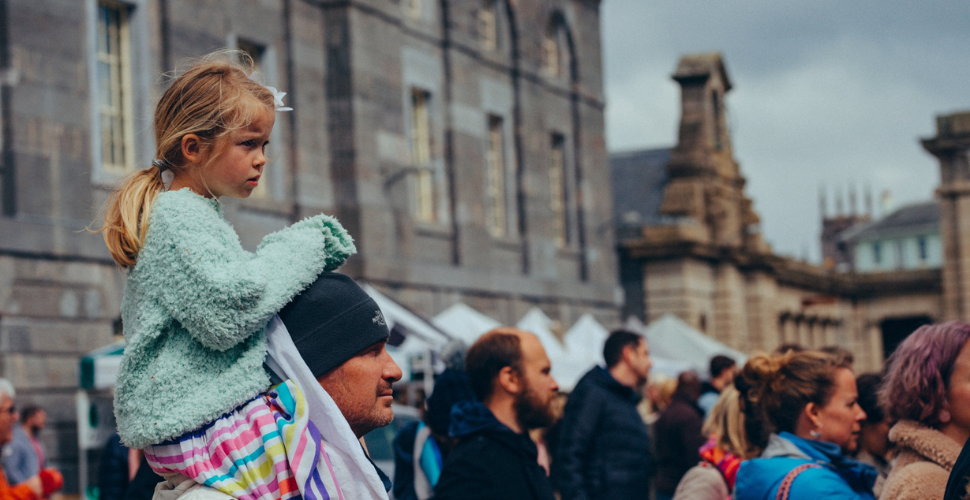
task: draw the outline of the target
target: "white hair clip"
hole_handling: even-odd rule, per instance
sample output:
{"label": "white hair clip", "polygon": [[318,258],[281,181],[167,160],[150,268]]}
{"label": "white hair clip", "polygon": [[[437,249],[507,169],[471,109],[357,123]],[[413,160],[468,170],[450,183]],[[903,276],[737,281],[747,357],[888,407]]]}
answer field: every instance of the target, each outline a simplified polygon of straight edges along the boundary
{"label": "white hair clip", "polygon": [[274,87],[262,84],[260,80],[260,76],[258,72],[255,71],[248,76],[251,80],[267,88],[274,96],[274,105],[276,111],[292,111],[293,107],[285,107],[282,98],[288,93],[280,91]]}

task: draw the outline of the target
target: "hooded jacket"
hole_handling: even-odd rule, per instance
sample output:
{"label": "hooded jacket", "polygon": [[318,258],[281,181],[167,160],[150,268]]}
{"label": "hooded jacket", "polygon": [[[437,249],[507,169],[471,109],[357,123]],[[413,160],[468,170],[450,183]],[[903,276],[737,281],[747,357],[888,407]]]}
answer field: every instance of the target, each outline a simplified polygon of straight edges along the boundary
{"label": "hooded jacket", "polygon": [[527,434],[518,434],[497,420],[489,409],[480,403],[466,401],[454,405],[450,434],[460,441],[447,457],[439,480],[434,492],[434,500],[492,500],[496,499],[513,500],[554,500],[553,490],[544,470],[537,462],[537,448]]}
{"label": "hooded jacket", "polygon": [[794,479],[788,498],[792,500],[873,500],[872,487],[878,472],[872,467],[844,457],[838,445],[821,441],[803,439],[787,432],[770,435],[768,444],[760,457],[742,462],[735,482],[735,500],[774,500],[778,489],[787,474],[793,469],[805,464],[814,464],[820,467],[806,469]]}
{"label": "hooded jacket", "polygon": [[247,402],[269,387],[269,378],[263,365],[267,352],[265,328],[269,320],[322,272],[337,268],[355,249],[351,238],[335,219],[322,215],[309,218],[264,237],[255,254],[245,251],[230,224],[224,219],[220,201],[203,197],[187,189],[159,193],[152,207],[147,232],[135,265],[128,269],[122,308],[126,344],[119,372],[114,402],[118,431],[125,446],[138,449],[186,434]]}
{"label": "hooded jacket", "polygon": [[552,477],[564,500],[629,499],[640,499],[649,488],[653,467],[650,441],[645,424],[635,408],[640,398],[634,390],[617,382],[605,367],[593,367],[577,384],[569,398],[558,428],[557,443],[552,464]]}
{"label": "hooded jacket", "polygon": [[889,439],[897,445],[897,453],[893,467],[884,484],[880,498],[885,500],[936,499],[944,498],[947,482],[961,449],[960,444],[939,431],[912,421],[904,420],[895,424],[889,434]]}

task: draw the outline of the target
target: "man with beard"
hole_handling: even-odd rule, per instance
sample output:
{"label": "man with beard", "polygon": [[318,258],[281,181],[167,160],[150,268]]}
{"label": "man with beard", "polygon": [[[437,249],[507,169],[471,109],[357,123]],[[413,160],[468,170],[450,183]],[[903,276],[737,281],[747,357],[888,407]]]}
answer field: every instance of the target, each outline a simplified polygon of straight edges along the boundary
{"label": "man with beard", "polygon": [[[288,379],[298,384],[306,399],[307,415],[319,434],[326,454],[325,471],[313,477],[324,476],[326,492],[318,489],[317,498],[386,499],[392,482],[366,455],[359,439],[370,431],[390,424],[394,417],[392,384],[402,378],[402,372],[385,348],[389,332],[384,316],[372,298],[348,276],[332,272],[324,272],[271,320],[266,329],[269,356],[265,359],[275,384]],[[183,475],[167,478],[155,491],[154,500],[234,500],[231,496],[211,488],[203,492],[193,492],[206,487]],[[286,453],[303,454],[301,448]]]}
{"label": "man with beard", "polygon": [[652,363],[645,339],[636,333],[620,330],[612,333],[605,342],[603,351],[606,367],[595,366],[578,382],[566,405],[563,418],[559,425],[558,445],[553,462],[553,479],[564,500],[628,500],[644,498],[649,490],[652,467],[651,446],[646,427],[636,408],[640,398],[639,390],[645,382]]}
{"label": "man with beard", "polygon": [[537,462],[537,447],[528,435],[528,430],[550,426],[555,419],[551,403],[558,392],[558,386],[551,375],[551,365],[543,347],[535,335],[517,329],[502,327],[489,332],[469,348],[465,363],[467,374],[479,402],[463,402],[455,405],[450,433],[459,441],[445,462],[440,479],[435,489],[435,500],[469,499],[519,499],[554,500],[553,490],[544,470]]}

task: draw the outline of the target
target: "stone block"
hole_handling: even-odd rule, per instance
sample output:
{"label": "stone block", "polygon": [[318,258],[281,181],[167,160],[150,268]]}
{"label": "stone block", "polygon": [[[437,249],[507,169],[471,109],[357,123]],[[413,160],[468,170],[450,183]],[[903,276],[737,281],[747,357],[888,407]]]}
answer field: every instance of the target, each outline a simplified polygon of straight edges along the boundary
{"label": "stone block", "polygon": [[28,390],[41,389],[45,390],[60,389],[74,389],[78,387],[79,356],[47,354],[37,354],[5,353],[0,356],[2,360],[4,377],[11,381],[18,391],[22,389]]}

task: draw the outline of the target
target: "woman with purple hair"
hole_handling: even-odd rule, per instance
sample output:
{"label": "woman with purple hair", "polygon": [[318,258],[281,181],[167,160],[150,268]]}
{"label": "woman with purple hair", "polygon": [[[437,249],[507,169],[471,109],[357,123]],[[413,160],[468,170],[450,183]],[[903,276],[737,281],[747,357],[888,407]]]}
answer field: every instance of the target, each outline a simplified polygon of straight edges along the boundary
{"label": "woman with purple hair", "polygon": [[943,498],[948,478],[961,449],[970,436],[970,341],[970,324],[958,322],[922,326],[904,340],[889,359],[880,400],[892,420],[896,421],[888,437],[897,445],[897,457],[894,466],[883,487],[880,500],[895,500]]}

